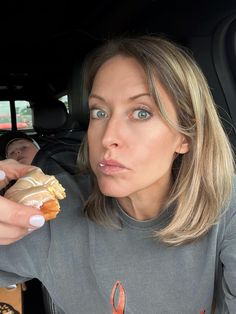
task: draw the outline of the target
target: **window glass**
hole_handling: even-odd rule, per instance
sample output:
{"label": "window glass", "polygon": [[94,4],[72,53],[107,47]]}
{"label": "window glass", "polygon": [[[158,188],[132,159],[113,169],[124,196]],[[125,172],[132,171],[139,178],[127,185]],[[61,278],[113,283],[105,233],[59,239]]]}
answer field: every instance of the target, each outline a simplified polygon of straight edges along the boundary
{"label": "window glass", "polygon": [[29,102],[27,101],[18,100],[16,101],[15,102],[16,113],[17,129],[32,129],[32,113]]}
{"label": "window glass", "polygon": [[69,112],[68,97],[68,95],[65,95],[61,97],[58,99],[61,101],[65,104],[68,114]]}
{"label": "window glass", "polygon": [[11,130],[12,126],[11,121],[10,106],[10,102],[8,101],[0,101],[0,129],[9,130]]}
{"label": "window glass", "polygon": [[[16,102],[15,100],[16,119],[17,125],[17,129],[32,129],[32,114],[29,102],[20,100],[21,101],[17,100]],[[11,116],[10,105],[10,101],[0,101],[0,130],[11,130],[12,128]]]}

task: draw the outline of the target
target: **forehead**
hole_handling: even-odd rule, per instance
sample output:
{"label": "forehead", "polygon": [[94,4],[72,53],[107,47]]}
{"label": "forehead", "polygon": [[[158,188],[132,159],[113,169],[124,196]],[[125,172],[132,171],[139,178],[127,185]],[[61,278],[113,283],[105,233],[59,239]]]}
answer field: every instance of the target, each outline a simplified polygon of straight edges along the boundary
{"label": "forehead", "polygon": [[15,140],[11,143],[8,145],[7,149],[17,147],[15,146],[20,146],[28,144],[27,145],[33,144],[32,145],[34,144],[29,140],[25,139],[17,139]]}
{"label": "forehead", "polygon": [[137,84],[146,85],[147,81],[146,75],[142,67],[138,61],[134,58],[120,55],[117,55],[107,60],[98,70],[95,76],[93,83],[92,90],[96,89],[105,88],[107,86],[111,87],[113,84],[115,88],[122,87],[123,93],[126,89],[127,85],[133,84]]}

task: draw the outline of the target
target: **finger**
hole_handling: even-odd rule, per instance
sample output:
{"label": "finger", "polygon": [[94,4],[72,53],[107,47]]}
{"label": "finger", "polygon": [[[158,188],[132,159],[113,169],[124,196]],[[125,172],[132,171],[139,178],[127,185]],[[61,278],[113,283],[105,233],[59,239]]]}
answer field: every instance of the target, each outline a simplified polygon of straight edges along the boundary
{"label": "finger", "polygon": [[2,170],[0,170],[0,181],[4,180],[6,177],[6,173]]}
{"label": "finger", "polygon": [[38,228],[43,226],[45,222],[45,218],[44,217],[38,209],[16,203],[5,198],[0,196],[0,222],[11,225],[28,229],[31,228]]}
{"label": "finger", "polygon": [[24,175],[25,175],[29,172],[37,168],[36,166],[30,165],[18,164],[18,168],[17,166],[16,171],[18,173],[15,173],[15,176],[18,178]]}
{"label": "finger", "polygon": [[12,243],[22,238],[29,233],[27,229],[25,228],[24,228],[13,226],[6,224],[0,223],[0,245]]}
{"label": "finger", "polygon": [[5,171],[1,170],[0,171],[0,190],[4,188],[9,183],[9,179],[8,181]]}
{"label": "finger", "polygon": [[2,240],[0,237],[0,245],[7,245],[15,243],[17,241],[18,241],[24,237],[23,235],[22,237],[21,237],[14,239],[3,238]]}
{"label": "finger", "polygon": [[0,170],[4,171],[9,182],[11,180],[16,180],[30,171],[36,168],[35,166],[29,165],[25,165],[18,162],[12,159],[7,159],[2,161],[1,160],[0,167],[1,168]]}

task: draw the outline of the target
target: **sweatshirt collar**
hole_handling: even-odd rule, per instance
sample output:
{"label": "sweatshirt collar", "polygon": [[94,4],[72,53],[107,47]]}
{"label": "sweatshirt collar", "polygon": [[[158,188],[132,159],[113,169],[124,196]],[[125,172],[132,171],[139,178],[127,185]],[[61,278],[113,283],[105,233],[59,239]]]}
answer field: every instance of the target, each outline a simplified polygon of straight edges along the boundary
{"label": "sweatshirt collar", "polygon": [[164,209],[158,216],[151,219],[146,220],[142,221],[136,219],[127,214],[115,198],[113,202],[118,215],[122,222],[130,227],[138,229],[160,229],[165,227],[170,221],[173,216],[174,212],[174,205]]}

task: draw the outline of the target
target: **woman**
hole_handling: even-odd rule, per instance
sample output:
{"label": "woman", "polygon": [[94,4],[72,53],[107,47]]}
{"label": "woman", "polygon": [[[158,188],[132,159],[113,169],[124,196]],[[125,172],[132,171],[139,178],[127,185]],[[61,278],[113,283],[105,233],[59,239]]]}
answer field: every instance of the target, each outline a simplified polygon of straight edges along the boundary
{"label": "woman", "polygon": [[[86,314],[175,313],[187,314],[211,313],[214,307],[216,313],[236,313],[236,236],[235,193],[233,188],[234,166],[230,145],[219,121],[209,89],[201,72],[193,60],[180,48],[166,40],[154,37],[141,37],[110,41],[94,52],[84,66],[84,86],[88,99],[90,114],[88,134],[81,151],[79,161],[82,169],[92,173],[93,189],[82,211],[83,197],[79,191],[80,182],[75,182],[69,177],[60,177],[68,196],[62,204],[63,210],[56,220],[13,245],[0,249],[0,268],[6,272],[1,277],[1,283],[11,283],[9,272],[17,274],[20,279],[36,277],[44,283],[56,304],[67,314],[72,313]],[[13,259],[23,251],[27,254],[20,259]]]}

